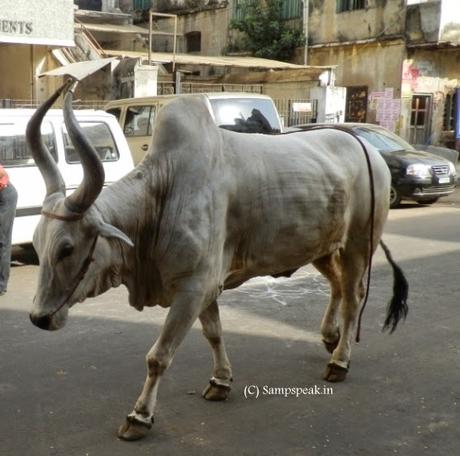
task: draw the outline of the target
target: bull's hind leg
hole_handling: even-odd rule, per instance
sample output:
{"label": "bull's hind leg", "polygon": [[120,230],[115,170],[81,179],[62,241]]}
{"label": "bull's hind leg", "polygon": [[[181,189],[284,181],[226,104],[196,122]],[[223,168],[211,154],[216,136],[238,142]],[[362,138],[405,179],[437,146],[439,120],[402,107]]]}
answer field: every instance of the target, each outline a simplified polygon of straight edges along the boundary
{"label": "bull's hind leg", "polygon": [[332,353],[337,346],[340,338],[340,332],[337,321],[337,312],[341,299],[341,276],[338,251],[314,261],[313,264],[317,270],[327,278],[330,284],[331,292],[330,301],[324,314],[321,324],[321,331],[323,343],[328,351]]}
{"label": "bull's hind leg", "polygon": [[[178,291],[169,311],[159,337],[146,357],[147,367],[147,375],[142,392],[137,401],[133,410],[127,417],[125,423],[118,429],[118,437],[125,440],[138,440],[147,434],[152,425],[159,383],[162,376],[170,364],[177,348],[201,312],[205,301],[203,296],[196,292],[182,292]],[[191,284],[188,288],[193,290],[198,288],[196,284]]]}
{"label": "bull's hind leg", "polygon": [[217,301],[213,301],[199,316],[203,329],[203,333],[211,345],[214,365],[213,374],[209,384],[203,392],[203,396],[206,400],[217,401],[226,400],[230,392],[232,377],[231,366],[226,351],[222,335],[222,330]]}
{"label": "bull's hind leg", "polygon": [[343,381],[347,374],[350,361],[351,349],[352,340],[364,292],[363,278],[368,264],[368,248],[365,246],[348,245],[346,249],[342,251],[340,256],[341,270],[341,291],[342,297],[340,309],[342,319],[339,342],[333,353],[324,375],[324,379],[333,382]]}

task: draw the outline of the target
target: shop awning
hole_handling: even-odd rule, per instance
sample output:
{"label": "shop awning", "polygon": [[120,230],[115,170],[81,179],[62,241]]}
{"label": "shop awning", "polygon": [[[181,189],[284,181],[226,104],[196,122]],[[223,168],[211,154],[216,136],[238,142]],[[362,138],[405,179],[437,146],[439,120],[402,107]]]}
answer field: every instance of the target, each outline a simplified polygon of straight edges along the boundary
{"label": "shop awning", "polygon": [[48,76],[70,76],[79,81],[101,69],[116,59],[114,58],[104,58],[106,59],[93,60],[74,63],[69,64],[43,73],[39,75],[39,77]]}
{"label": "shop awning", "polygon": [[[309,68],[326,69],[330,69],[332,66],[310,66],[298,65],[285,62],[260,58],[252,57],[224,56],[205,56],[190,54],[180,54],[151,52],[151,58],[152,62],[164,64],[175,62],[176,65],[202,65],[209,66],[232,67],[250,68],[267,70],[272,69],[305,69]],[[115,50],[104,50],[105,54],[110,56],[148,59],[148,52],[142,52]]]}

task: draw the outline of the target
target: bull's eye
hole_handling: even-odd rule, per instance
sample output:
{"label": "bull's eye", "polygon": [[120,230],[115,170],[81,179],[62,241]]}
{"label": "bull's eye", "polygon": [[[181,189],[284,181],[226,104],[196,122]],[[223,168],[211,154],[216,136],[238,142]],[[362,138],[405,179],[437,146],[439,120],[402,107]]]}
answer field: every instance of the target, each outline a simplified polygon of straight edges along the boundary
{"label": "bull's eye", "polygon": [[74,249],[73,245],[69,244],[64,244],[60,249],[58,253],[58,261],[62,260],[72,254]]}

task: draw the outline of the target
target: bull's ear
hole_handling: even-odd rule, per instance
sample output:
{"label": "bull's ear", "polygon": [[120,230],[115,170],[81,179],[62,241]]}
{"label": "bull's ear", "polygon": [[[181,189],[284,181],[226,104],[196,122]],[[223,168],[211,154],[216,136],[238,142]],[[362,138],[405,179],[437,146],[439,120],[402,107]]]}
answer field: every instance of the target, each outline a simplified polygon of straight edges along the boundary
{"label": "bull's ear", "polygon": [[99,234],[104,237],[109,238],[115,238],[120,240],[124,242],[131,247],[134,247],[134,244],[128,236],[120,230],[114,226],[107,223],[101,223],[99,226]]}

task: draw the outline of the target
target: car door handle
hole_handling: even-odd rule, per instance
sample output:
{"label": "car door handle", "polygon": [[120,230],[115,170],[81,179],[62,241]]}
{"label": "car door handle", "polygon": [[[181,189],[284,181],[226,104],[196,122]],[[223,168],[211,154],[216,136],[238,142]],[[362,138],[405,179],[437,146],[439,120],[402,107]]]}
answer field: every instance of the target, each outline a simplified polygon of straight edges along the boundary
{"label": "car door handle", "polygon": [[141,148],[143,151],[147,151],[148,147],[148,144],[145,144],[141,146]]}

